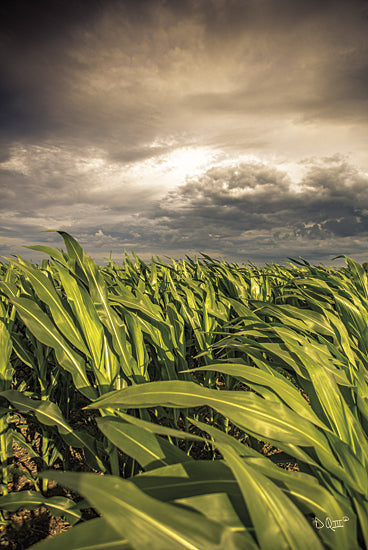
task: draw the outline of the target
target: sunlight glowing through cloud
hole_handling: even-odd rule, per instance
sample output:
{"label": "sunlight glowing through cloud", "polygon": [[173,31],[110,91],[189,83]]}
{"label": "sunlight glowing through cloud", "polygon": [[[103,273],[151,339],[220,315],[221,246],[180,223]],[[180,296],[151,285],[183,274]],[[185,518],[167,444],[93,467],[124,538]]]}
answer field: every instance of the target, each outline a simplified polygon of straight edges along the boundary
{"label": "sunlight glowing through cloud", "polygon": [[179,181],[183,181],[187,178],[190,178],[200,174],[216,162],[219,154],[209,148],[201,147],[183,147],[173,151],[163,160],[162,167],[165,172],[169,172],[174,180]]}

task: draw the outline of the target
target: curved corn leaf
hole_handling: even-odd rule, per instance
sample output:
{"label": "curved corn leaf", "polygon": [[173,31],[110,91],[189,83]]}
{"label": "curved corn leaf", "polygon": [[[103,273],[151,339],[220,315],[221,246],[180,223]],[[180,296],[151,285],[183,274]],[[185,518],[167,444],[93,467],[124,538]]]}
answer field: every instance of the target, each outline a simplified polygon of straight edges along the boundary
{"label": "curved corn leaf", "polygon": [[274,370],[270,373],[261,370],[244,364],[230,363],[232,364],[220,363],[212,363],[203,367],[193,368],[185,372],[212,371],[230,375],[235,377],[244,382],[258,392],[262,394],[262,387],[265,386],[273,390],[275,399],[278,397],[288,405],[293,410],[320,428],[329,429],[318,417],[311,408],[295,386],[291,382]]}
{"label": "curved corn leaf", "polygon": [[90,436],[77,430],[73,430],[64,418],[60,409],[55,403],[47,400],[36,400],[26,396],[16,390],[0,391],[0,395],[4,397],[20,412],[34,412],[38,420],[43,424],[49,426],[55,426],[60,434],[67,443],[69,445],[89,451],[94,460],[101,471],[105,471],[104,466],[96,454],[95,443],[94,439]]}
{"label": "curved corn leaf", "polygon": [[70,254],[78,264],[88,282],[90,295],[95,309],[102,323],[108,330],[112,339],[114,349],[119,356],[124,374],[130,379],[140,375],[136,362],[129,350],[129,346],[126,338],[125,329],[122,321],[111,307],[108,300],[108,294],[105,282],[95,262],[88,256],[85,253],[78,243],[69,235],[63,232],[57,232],[62,236]]}
{"label": "curved corn leaf", "polygon": [[69,345],[49,318],[36,303],[27,298],[21,298],[9,297],[9,300],[14,304],[19,315],[32,334],[41,342],[45,345],[53,348],[57,359],[61,366],[71,373],[74,383],[81,393],[90,399],[96,398],[96,393],[93,387],[91,386],[86,373],[84,360]]}
{"label": "curved corn leaf", "polygon": [[217,390],[213,390],[202,387],[192,382],[171,380],[163,382],[153,382],[137,386],[131,386],[122,390],[111,392],[90,404],[87,408],[144,408],[154,406],[164,406],[176,408],[194,407],[206,405],[212,407],[246,432],[270,443],[303,460],[305,456],[301,455],[299,447],[313,447],[321,462],[322,466],[360,493],[365,494],[366,489],[337,461],[324,434],[309,421],[282,403],[264,399],[252,392]]}
{"label": "curved corn leaf", "polygon": [[54,471],[48,471],[43,474],[47,477],[69,487],[83,495],[121,537],[125,537],[135,550],[171,550],[175,548],[179,550],[220,550],[225,548],[231,550],[243,550],[247,540],[243,533],[237,532],[226,526],[210,520],[199,514],[171,504],[162,502],[147,495],[130,482],[114,476],[102,476],[86,473],[58,473]]}
{"label": "curved corn leaf", "polygon": [[223,493],[228,495],[235,508],[237,513],[242,519],[245,524],[249,523],[249,517],[244,516],[244,503],[237,483],[230,469],[226,466],[222,460],[208,461],[198,460],[174,464],[146,472],[133,477],[128,480],[150,496],[164,502],[183,498],[187,498],[206,494]]}
{"label": "curved corn leaf", "polygon": [[117,534],[103,518],[95,518],[80,524],[60,534],[50,538],[45,539],[29,547],[29,550],[65,550],[66,547],[69,550],[132,550],[132,546],[124,539]]}
{"label": "curved corn leaf", "polygon": [[128,455],[135,459],[146,471],[178,462],[188,461],[193,460],[180,449],[166,440],[135,424],[133,424],[120,418],[106,416],[97,419],[97,425],[104,435],[117,447]]}
{"label": "curved corn leaf", "polygon": [[[246,533],[247,530],[237,514],[233,505],[229,497],[226,493],[213,493],[209,494],[196,495],[189,497],[177,499],[173,502],[183,505],[188,506],[201,513],[210,519],[227,525],[240,532]],[[250,537],[250,542],[254,544],[254,539]]]}
{"label": "curved corn leaf", "polygon": [[311,423],[281,403],[267,401],[251,392],[222,391],[207,389],[192,382],[172,380],[174,381],[153,382],[142,385],[129,387],[122,390],[111,392],[91,403],[87,408],[103,408],[107,407],[136,408],[155,406],[182,407],[195,407],[203,405],[209,405],[225,416],[229,418],[241,428],[260,434],[267,439],[280,440],[284,439],[291,443],[304,446],[316,446],[327,451],[329,448],[323,434],[316,429]]}
{"label": "curved corn leaf", "polygon": [[0,509],[3,510],[13,512],[23,508],[30,510],[45,505],[53,516],[62,516],[72,525],[81,520],[82,514],[76,503],[72,500],[65,497],[58,496],[52,497],[45,497],[41,494],[33,491],[22,491],[10,493],[4,496],[0,496]]}
{"label": "curved corn leaf", "polygon": [[0,321],[0,390],[4,390],[10,387],[12,377],[12,373],[13,369],[10,360],[11,353],[13,348],[12,341],[10,336],[9,331],[5,323],[1,318]]}
{"label": "curved corn leaf", "polygon": [[345,516],[349,518],[348,528],[340,532],[338,537],[333,537],[332,532],[327,529],[318,532],[324,543],[329,543],[335,550],[343,550],[347,548],[358,549],[357,540],[357,528],[356,515],[348,498],[335,491],[331,487],[327,489],[319,484],[314,476],[300,472],[288,471],[278,467],[268,458],[253,449],[242,444],[223,432],[213,427],[198,421],[190,419],[193,424],[210,434],[213,439],[213,444],[222,452],[223,446],[230,448],[232,452],[239,456],[245,464],[250,466],[269,479],[288,497],[292,500],[305,515],[322,518],[328,517],[341,518]]}
{"label": "curved corn leaf", "polygon": [[30,263],[20,258],[20,261],[11,260],[14,265],[28,277],[34,289],[38,299],[45,303],[49,308],[54,321],[60,331],[68,341],[84,354],[89,355],[89,352],[78,329],[76,324],[61,301],[50,279],[40,270],[35,269]]}
{"label": "curved corn leaf", "polygon": [[110,302],[119,304],[130,310],[137,311],[147,317],[149,321],[152,321],[160,325],[166,324],[162,316],[162,311],[160,307],[155,304],[151,303],[147,305],[144,295],[140,296],[139,298],[135,296],[126,288],[120,285],[119,290],[119,295],[109,293],[108,296]]}
{"label": "curved corn leaf", "polygon": [[100,387],[104,386],[111,387],[119,371],[119,366],[116,355],[107,343],[104,328],[97,314],[90,296],[85,288],[68,270],[58,266],[57,269],[67,297],[74,314],[80,325],[91,356],[93,359],[93,368]]}
{"label": "curved corn leaf", "polygon": [[65,266],[67,266],[67,262],[62,253],[58,250],[54,248],[48,246],[42,245],[36,245],[32,246],[25,246],[25,249],[26,248],[37,251],[42,252],[48,255],[52,258],[57,261],[61,264]]}
{"label": "curved corn leaf", "polygon": [[30,547],[29,550],[65,550],[66,548],[69,550],[132,550],[132,546],[111,528],[109,524],[103,517],[93,519],[78,525],[62,533],[51,538],[48,538]]}
{"label": "curved corn leaf", "polygon": [[237,453],[229,446],[222,444],[218,444],[219,449],[223,455],[227,464],[231,469],[238,482],[251,517],[257,539],[262,550],[272,550],[276,548],[283,550],[300,550],[300,540],[303,540],[303,550],[323,550],[323,546],[314,531],[300,511],[274,483],[256,469],[241,459]]}

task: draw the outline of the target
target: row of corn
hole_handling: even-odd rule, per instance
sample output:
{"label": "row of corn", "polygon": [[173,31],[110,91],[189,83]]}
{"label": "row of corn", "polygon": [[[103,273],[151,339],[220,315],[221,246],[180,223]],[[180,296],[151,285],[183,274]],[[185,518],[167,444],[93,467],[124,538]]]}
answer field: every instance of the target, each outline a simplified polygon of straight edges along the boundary
{"label": "row of corn", "polygon": [[[46,506],[54,516],[63,516],[71,526],[66,532],[35,544],[32,549],[77,549],[107,548],[143,550],[314,549],[350,550],[368,548],[368,280],[364,267],[347,257],[345,268],[316,267],[303,260],[284,265],[244,266],[221,262],[202,254],[200,259],[165,262],[158,257],[147,264],[133,254],[133,262],[127,254],[121,267],[111,261],[100,268],[71,236],[60,231],[66,251],[43,246],[31,247],[49,257],[38,265],[18,257],[0,265],[0,505],[3,537],[13,511]],[[17,487],[18,470],[14,456],[20,447],[36,468],[22,471],[27,483]],[[80,496],[50,496],[50,485],[55,482]]]}

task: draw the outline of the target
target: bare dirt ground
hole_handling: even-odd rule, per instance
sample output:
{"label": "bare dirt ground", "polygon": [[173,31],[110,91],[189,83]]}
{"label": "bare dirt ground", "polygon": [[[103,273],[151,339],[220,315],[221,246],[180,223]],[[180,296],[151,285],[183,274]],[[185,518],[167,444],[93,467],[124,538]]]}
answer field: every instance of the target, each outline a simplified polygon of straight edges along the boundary
{"label": "bare dirt ground", "polygon": [[[37,542],[49,536],[53,536],[66,530],[71,527],[65,520],[59,517],[53,517],[44,506],[31,510],[20,510],[16,512],[6,512],[6,518],[7,524],[0,531],[0,549],[21,550],[28,548]],[[37,473],[37,466],[34,460],[30,458],[26,450],[13,442],[13,463],[15,474],[10,474],[10,481],[8,485],[9,492],[18,492],[24,490],[30,490],[35,489],[28,478],[30,473],[35,478]],[[50,483],[47,496],[65,495],[65,491]]]}

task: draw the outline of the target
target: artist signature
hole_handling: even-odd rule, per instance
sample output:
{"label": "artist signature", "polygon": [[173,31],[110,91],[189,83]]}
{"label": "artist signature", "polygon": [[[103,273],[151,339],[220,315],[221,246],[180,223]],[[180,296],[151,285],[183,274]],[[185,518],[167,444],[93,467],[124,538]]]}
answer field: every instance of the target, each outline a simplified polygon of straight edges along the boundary
{"label": "artist signature", "polygon": [[343,516],[343,518],[341,519],[332,520],[330,517],[326,517],[324,522],[319,519],[316,516],[313,521],[313,522],[316,529],[321,529],[325,527],[330,530],[335,531],[336,528],[340,528],[344,527],[344,523],[350,520],[348,516]]}

